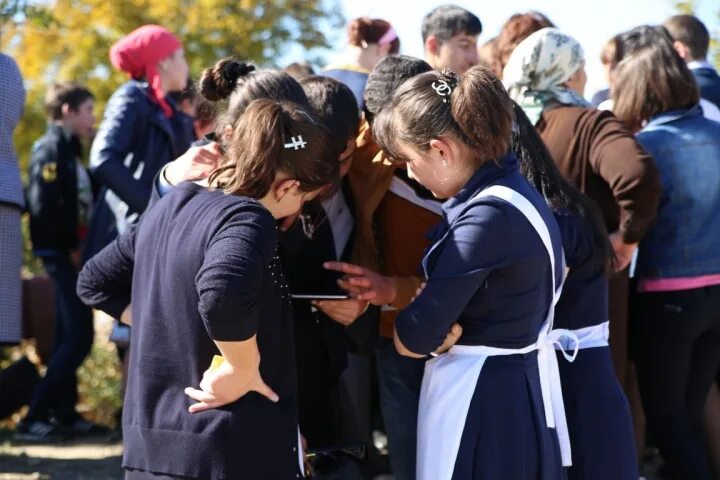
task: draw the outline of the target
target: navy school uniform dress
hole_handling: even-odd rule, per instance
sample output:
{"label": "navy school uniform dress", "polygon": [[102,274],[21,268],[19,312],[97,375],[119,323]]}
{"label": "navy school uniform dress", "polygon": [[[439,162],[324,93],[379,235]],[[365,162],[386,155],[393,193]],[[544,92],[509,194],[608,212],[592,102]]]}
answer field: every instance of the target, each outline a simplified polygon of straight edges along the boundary
{"label": "navy school uniform dress", "polygon": [[[539,336],[545,336],[563,276],[563,258],[560,233],[554,217],[537,191],[520,175],[516,158],[508,153],[498,165],[492,162],[482,166],[457,195],[445,203],[443,221],[432,234],[434,243],[422,261],[428,283],[420,296],[399,315],[396,324],[397,335],[406,347],[416,353],[430,353],[442,343],[453,322],[458,322],[464,329],[458,344],[447,353],[429,361],[426,367],[419,407],[417,480],[512,479],[565,479],[559,437],[549,425],[561,424],[565,416],[555,415],[549,397],[542,394],[540,367],[556,361],[554,350],[544,341],[538,350]],[[534,223],[515,205],[524,201],[524,211],[534,210]],[[545,383],[559,397],[557,375],[555,382]],[[510,188],[512,196],[500,199]]]}
{"label": "navy school uniform dress", "polygon": [[[123,417],[124,469],[198,479],[289,479],[302,477],[299,460],[294,338],[289,294],[276,253],[277,231],[273,217],[262,205],[249,198],[228,195],[186,182],[173,189],[144,214],[137,227],[124,234],[88,262],[79,277],[78,294],[88,304],[117,317],[132,299],[132,351]],[[244,341],[256,334],[261,357],[260,372],[265,382],[280,396],[277,404],[253,391],[227,406],[191,415],[187,409],[194,401],[182,392],[189,386],[197,387],[217,350],[213,341]]]}
{"label": "navy school uniform dress", "polygon": [[[571,363],[559,361],[564,403],[572,448],[572,466],[568,471],[568,478],[580,480],[636,480],[639,474],[631,416],[628,402],[614,372],[609,345],[608,279],[605,273],[603,252],[595,248],[592,226],[584,219],[569,213],[556,212],[556,219],[560,228],[567,265],[570,269],[555,311],[554,327],[572,330],[580,341],[578,357]],[[558,351],[558,359],[563,355]]]}

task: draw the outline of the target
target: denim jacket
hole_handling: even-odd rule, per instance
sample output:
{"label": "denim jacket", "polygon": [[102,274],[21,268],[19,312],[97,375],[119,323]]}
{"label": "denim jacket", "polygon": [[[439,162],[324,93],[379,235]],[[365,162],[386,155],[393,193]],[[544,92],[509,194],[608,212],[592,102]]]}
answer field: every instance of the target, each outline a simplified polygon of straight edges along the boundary
{"label": "denim jacket", "polygon": [[705,119],[699,106],[688,109],[667,111],[651,119],[638,135],[638,140],[653,157],[659,170],[663,189],[656,219],[640,244],[636,273],[639,278],[666,278],[689,277],[720,273],[720,123]]}

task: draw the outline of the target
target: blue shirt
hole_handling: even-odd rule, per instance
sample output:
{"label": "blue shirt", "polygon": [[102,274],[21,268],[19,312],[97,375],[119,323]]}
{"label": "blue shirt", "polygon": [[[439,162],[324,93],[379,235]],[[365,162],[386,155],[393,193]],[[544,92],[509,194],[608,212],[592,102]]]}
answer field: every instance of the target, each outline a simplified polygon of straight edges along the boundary
{"label": "blue shirt", "polygon": [[412,352],[425,355],[436,349],[445,338],[452,324],[458,322],[463,328],[463,334],[458,343],[466,345],[485,345],[503,348],[520,348],[535,342],[552,300],[551,266],[547,251],[535,229],[518,209],[505,201],[494,197],[486,197],[468,207],[467,202],[490,185],[503,185],[520,193],[532,203],[547,225],[555,252],[556,281],[559,285],[562,274],[561,261],[562,247],[559,229],[544,199],[519,173],[517,159],[508,154],[499,165],[491,162],[479,168],[460,192],[443,205],[443,220],[431,234],[431,240],[439,245],[430,249],[423,262],[428,283],[420,296],[397,316],[396,327],[400,340]]}

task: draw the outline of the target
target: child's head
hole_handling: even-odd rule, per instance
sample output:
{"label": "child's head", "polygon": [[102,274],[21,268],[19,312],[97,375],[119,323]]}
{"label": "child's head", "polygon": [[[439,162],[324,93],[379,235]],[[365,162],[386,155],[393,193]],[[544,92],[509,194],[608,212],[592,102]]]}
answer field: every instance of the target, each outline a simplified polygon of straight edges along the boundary
{"label": "child's head", "polygon": [[220,116],[217,123],[217,132],[219,138],[224,136],[226,132],[233,130],[233,126],[243,114],[251,102],[258,99],[266,99],[292,102],[305,107],[310,106],[303,90],[297,81],[284,72],[277,70],[256,70],[255,66],[232,58],[225,58],[216,63],[213,67],[205,69],[200,80],[200,92],[207,99],[214,102],[227,100],[228,105],[224,115]]}
{"label": "child's head", "polygon": [[69,82],[54,83],[48,90],[45,99],[45,108],[50,121],[61,124],[75,135],[89,137],[92,133],[96,120],[94,113],[94,97],[90,91],[83,86]]}
{"label": "child's head", "polygon": [[407,80],[421,73],[433,70],[427,62],[417,58],[405,55],[388,56],[377,64],[368,77],[364,94],[365,103],[364,107],[365,117],[371,125],[375,116],[390,103],[393,94],[398,87]]}
{"label": "child's head", "polygon": [[311,109],[292,103],[264,99],[251,102],[234,126],[226,144],[219,168],[209,178],[210,187],[222,189],[225,193],[250,197],[258,200],[268,208],[276,219],[297,213],[305,201],[309,201],[329,186],[337,184],[339,177],[339,165],[331,144],[329,132]]}
{"label": "child's head", "polygon": [[336,154],[335,160],[340,162],[340,173],[341,177],[347,174],[350,168],[360,121],[360,116],[356,98],[351,90],[344,84],[332,78],[320,76],[312,76],[299,81],[310,103],[330,132],[332,149]]}
{"label": "child's head", "polygon": [[456,5],[444,5],[436,8],[426,15],[422,24],[422,35],[426,59],[431,66],[437,70],[450,69],[461,75],[478,62],[477,41],[479,35],[482,31],[482,25],[478,17],[472,13]]}
{"label": "child's head", "polygon": [[478,167],[490,161],[497,161],[508,151],[513,121],[512,103],[500,80],[487,68],[478,66],[468,70],[460,79],[453,73],[432,71],[420,74],[405,82],[395,93],[389,106],[382,110],[375,120],[373,131],[378,144],[393,160],[407,162],[408,174],[431,191],[437,198],[449,198],[458,192]]}

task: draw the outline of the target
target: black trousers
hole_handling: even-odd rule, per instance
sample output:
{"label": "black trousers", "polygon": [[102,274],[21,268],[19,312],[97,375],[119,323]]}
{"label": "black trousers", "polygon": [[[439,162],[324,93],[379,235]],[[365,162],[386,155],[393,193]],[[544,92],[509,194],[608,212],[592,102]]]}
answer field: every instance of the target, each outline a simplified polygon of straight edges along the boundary
{"label": "black trousers", "polygon": [[51,414],[64,422],[72,422],[77,416],[75,408],[77,401],[77,379],[76,372],[90,351],[93,340],[92,310],[83,304],[76,294],[77,270],[66,254],[43,258],[44,267],[54,283],[56,312],[55,325],[55,336],[53,352],[48,363],[46,374],[34,391],[27,417],[28,420],[46,420]]}
{"label": "black trousers", "polygon": [[720,366],[720,285],[689,290],[638,294],[637,345],[636,357],[639,381],[649,432],[657,444],[673,479],[686,479],[703,480],[712,478],[704,444],[702,422],[704,402]]}

